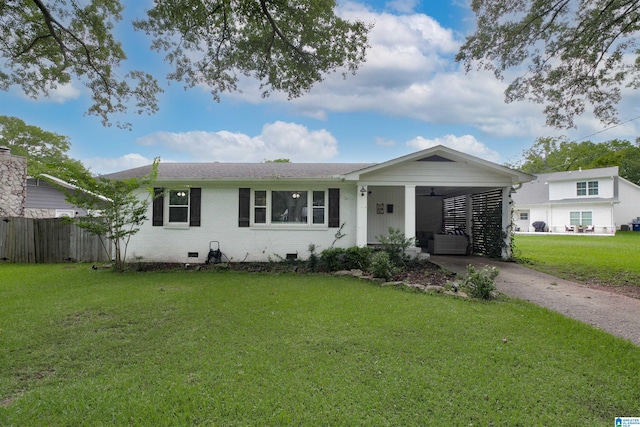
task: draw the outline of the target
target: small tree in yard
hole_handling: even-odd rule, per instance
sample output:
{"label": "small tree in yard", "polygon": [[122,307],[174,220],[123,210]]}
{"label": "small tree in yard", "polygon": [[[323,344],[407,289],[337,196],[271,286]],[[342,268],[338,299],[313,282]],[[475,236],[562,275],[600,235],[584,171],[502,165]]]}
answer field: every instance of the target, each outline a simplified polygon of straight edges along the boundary
{"label": "small tree in yard", "polygon": [[[141,178],[133,178],[121,180],[114,180],[101,177],[94,177],[84,174],[77,179],[78,184],[84,191],[71,191],[64,189],[67,201],[72,204],[87,211],[87,215],[71,219],[76,225],[100,237],[104,247],[107,249],[105,238],[111,241],[115,250],[114,265],[116,271],[123,271],[125,266],[127,247],[131,237],[139,231],[140,227],[147,219],[147,213],[150,202],[154,196],[152,186],[156,179],[159,160],[157,157],[153,163],[151,173]],[[134,192],[141,188],[147,188],[149,195],[145,198],[140,198]]]}
{"label": "small tree in yard", "polygon": [[389,255],[389,258],[393,264],[398,267],[405,267],[408,257],[405,252],[411,246],[415,245],[415,238],[407,238],[403,232],[399,229],[389,227],[387,236],[380,235],[375,237],[381,245],[383,251]]}

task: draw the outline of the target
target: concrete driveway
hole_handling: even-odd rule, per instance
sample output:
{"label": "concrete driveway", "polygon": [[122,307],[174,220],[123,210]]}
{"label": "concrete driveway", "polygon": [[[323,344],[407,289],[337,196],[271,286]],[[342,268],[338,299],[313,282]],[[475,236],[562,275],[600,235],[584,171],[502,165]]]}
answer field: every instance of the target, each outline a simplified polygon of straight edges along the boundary
{"label": "concrete driveway", "polygon": [[465,275],[469,264],[479,268],[488,265],[496,267],[501,271],[495,282],[499,291],[505,295],[529,301],[608,332],[616,336],[624,338],[640,346],[640,300],[606,291],[592,289],[580,284],[562,279],[530,269],[518,264],[474,256],[448,256],[434,255],[429,258],[432,263],[460,275]]}

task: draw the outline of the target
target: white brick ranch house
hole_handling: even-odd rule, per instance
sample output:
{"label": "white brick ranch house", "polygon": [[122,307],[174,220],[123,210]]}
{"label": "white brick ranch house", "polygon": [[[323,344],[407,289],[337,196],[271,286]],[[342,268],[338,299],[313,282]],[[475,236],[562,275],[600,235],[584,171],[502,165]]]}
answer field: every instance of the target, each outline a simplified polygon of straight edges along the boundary
{"label": "white brick ranch house", "polygon": [[[417,237],[419,246],[434,253],[487,253],[488,243],[500,240],[501,252],[496,256],[507,256],[511,219],[510,194],[513,186],[532,180],[532,176],[442,146],[438,146],[378,164],[325,163],[160,163],[154,191],[157,195],[148,214],[149,219],[130,241],[128,254],[146,261],[190,263],[205,262],[210,248],[219,246],[225,257],[233,261],[263,261],[281,258],[307,259],[309,245],[314,244],[319,252],[333,245],[337,247],[364,246],[377,243],[376,236],[385,235],[390,227],[398,228],[408,237]],[[144,176],[150,172],[151,165],[106,175],[113,179]],[[148,191],[140,189],[140,197],[148,197]]]}

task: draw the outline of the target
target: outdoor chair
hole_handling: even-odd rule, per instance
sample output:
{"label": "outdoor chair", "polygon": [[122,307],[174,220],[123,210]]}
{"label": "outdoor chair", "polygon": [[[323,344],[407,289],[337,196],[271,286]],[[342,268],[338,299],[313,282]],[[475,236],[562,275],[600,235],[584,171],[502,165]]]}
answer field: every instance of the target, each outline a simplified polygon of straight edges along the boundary
{"label": "outdoor chair", "polygon": [[570,227],[565,225],[565,232],[574,232],[575,230],[573,226]]}
{"label": "outdoor chair", "polygon": [[589,225],[591,226],[587,226],[584,228],[584,232],[594,232],[595,230],[595,225]]}

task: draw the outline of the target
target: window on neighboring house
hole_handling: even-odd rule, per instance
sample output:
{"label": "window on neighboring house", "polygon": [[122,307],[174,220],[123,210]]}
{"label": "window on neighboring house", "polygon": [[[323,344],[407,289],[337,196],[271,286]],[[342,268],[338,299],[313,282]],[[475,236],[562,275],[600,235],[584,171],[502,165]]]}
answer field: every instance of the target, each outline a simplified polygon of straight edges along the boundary
{"label": "window on neighboring house", "polygon": [[529,216],[528,212],[521,212],[519,215],[520,220],[523,221],[527,221],[529,220]]}
{"label": "window on neighboring house", "polygon": [[592,211],[571,211],[570,214],[570,225],[583,226],[587,226],[592,225]]}
{"label": "window on neighboring house", "polygon": [[598,195],[598,189],[599,185],[598,181],[590,181],[588,182],[585,181],[581,182],[577,182],[576,184],[577,196]]}

